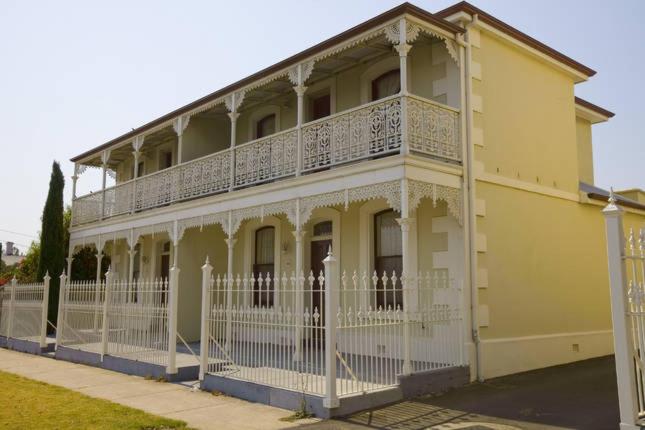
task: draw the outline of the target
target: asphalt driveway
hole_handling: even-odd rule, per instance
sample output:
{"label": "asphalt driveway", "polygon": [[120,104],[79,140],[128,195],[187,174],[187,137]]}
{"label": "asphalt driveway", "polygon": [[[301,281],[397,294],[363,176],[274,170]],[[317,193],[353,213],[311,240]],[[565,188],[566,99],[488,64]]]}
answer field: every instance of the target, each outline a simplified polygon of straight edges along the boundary
{"label": "asphalt driveway", "polygon": [[359,413],[342,420],[327,421],[300,427],[307,430],[358,429],[389,429],[406,430],[425,429],[440,430],[467,429],[471,430],[560,429],[608,430],[619,428],[618,402],[613,357],[604,357],[490,380],[483,383],[475,383],[435,397],[421,397],[371,411]]}

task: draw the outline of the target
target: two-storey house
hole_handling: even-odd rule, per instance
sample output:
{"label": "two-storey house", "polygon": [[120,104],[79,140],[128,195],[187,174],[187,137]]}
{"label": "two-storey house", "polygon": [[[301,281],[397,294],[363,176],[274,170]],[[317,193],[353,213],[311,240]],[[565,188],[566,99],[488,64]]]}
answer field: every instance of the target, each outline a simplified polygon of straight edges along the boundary
{"label": "two-storey house", "polygon": [[[109,253],[113,276],[133,285],[139,280],[174,277],[177,284],[176,332],[186,343],[199,342],[210,351],[206,358],[226,364],[207,366],[211,374],[296,390],[287,373],[304,371],[323,378],[329,357],[318,351],[329,347],[329,339],[318,332],[316,324],[326,325],[339,307],[335,327],[351,327],[331,339],[337,346],[339,384],[365,382],[358,390],[339,390],[339,396],[389,385],[366,377],[371,369],[391,367],[391,378],[445,365],[467,367],[471,378],[487,378],[611,353],[611,330],[601,206],[607,193],[593,186],[591,125],[609,120],[614,114],[575,96],[575,85],[593,77],[594,71],[464,1],[435,14],[406,3],[71,159],[75,163],[74,186],[86,168],[102,168],[103,186],[91,194],[73,197],[70,257],[82,246],[96,246],[99,259]],[[642,191],[632,190],[624,193],[630,224],[643,224],[645,209]],[[393,327],[357,335],[359,325],[373,320]],[[210,302],[204,303],[202,275],[213,273]],[[326,273],[334,279],[320,280],[330,248],[337,269]],[[324,285],[335,285],[341,294],[328,303]],[[284,364],[291,355],[311,366],[292,368]],[[203,312],[219,328],[204,332]],[[235,363],[239,373],[223,375],[221,367]],[[441,317],[442,305],[453,310],[452,316]],[[314,377],[305,391],[316,394]],[[258,377],[251,369],[273,369]],[[115,178],[115,186],[106,187],[107,176]],[[334,407],[336,399],[327,400],[326,407]],[[394,328],[398,321],[410,330]],[[421,285],[433,286],[427,295]],[[458,292],[449,298],[442,290]]]}

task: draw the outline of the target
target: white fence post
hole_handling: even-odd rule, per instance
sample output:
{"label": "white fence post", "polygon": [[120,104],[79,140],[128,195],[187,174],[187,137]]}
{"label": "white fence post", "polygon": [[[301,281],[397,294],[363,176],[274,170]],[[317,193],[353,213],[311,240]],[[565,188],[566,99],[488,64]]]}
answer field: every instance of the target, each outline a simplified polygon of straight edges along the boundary
{"label": "white fence post", "polygon": [[[103,362],[104,356],[108,354],[109,331],[109,320],[108,316],[110,297],[110,292],[112,285],[113,275],[109,267],[105,277],[105,287],[103,301],[102,312],[103,316],[102,323],[101,340],[102,338],[101,351],[101,359]],[[100,294],[100,289],[97,288],[96,295]]]}
{"label": "white fence post", "polygon": [[9,320],[8,323],[7,338],[11,338],[13,335],[13,324],[15,316],[15,296],[16,290],[17,280],[14,275],[11,281],[10,292]]}
{"label": "white fence post", "polygon": [[167,374],[177,374],[176,359],[177,322],[178,302],[178,277],[180,269],[174,266],[170,270],[168,316],[168,359]]}
{"label": "white fence post", "polygon": [[40,339],[40,347],[44,349],[47,345],[46,341],[48,314],[48,310],[49,290],[51,277],[49,275],[47,271],[43,279],[43,292],[42,303],[41,316]]}
{"label": "white fence post", "polygon": [[622,216],[622,211],[617,204],[612,190],[608,204],[603,210],[606,226],[607,246],[613,327],[616,371],[618,391],[621,429],[637,429],[638,407],[636,385],[636,376],[634,368],[634,349],[632,327],[629,314],[629,305],[627,295],[627,280],[624,262],[624,234]]}
{"label": "white fence post", "polygon": [[333,255],[330,247],[327,257],[323,261],[325,268],[324,292],[325,296],[325,369],[325,396],[323,400],[323,406],[326,408],[335,408],[339,406],[336,385],[336,344],[337,314],[339,302],[339,285],[336,285],[337,261]]}
{"label": "white fence post", "polygon": [[204,380],[205,373],[207,372],[208,360],[209,330],[208,320],[209,314],[211,308],[209,291],[210,287],[210,282],[213,268],[210,264],[207,256],[205,263],[202,267],[202,295],[201,318],[200,356],[200,366],[199,377],[200,381]]}
{"label": "white fence post", "polygon": [[60,344],[62,340],[62,336],[64,323],[64,306],[65,298],[67,287],[67,277],[64,271],[60,276],[59,292],[58,309],[57,317],[56,334],[56,341],[55,348],[57,349]]}

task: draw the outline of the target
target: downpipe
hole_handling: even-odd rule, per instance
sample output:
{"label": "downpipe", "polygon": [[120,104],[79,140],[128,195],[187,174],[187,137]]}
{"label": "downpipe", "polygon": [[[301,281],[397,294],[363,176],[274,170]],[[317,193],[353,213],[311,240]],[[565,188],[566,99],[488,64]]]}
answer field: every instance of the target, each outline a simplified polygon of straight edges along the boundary
{"label": "downpipe", "polygon": [[464,67],[465,83],[464,88],[466,131],[465,157],[464,170],[468,212],[467,210],[469,267],[471,326],[471,335],[475,350],[475,376],[478,381],[483,381],[481,341],[479,336],[478,313],[477,262],[477,253],[475,244],[476,238],[475,185],[475,180],[473,172],[474,152],[474,146],[472,138],[473,130],[472,91],[472,47],[470,41],[470,28],[478,24],[478,16],[476,13],[465,27],[465,39],[457,37],[457,42],[465,50]]}

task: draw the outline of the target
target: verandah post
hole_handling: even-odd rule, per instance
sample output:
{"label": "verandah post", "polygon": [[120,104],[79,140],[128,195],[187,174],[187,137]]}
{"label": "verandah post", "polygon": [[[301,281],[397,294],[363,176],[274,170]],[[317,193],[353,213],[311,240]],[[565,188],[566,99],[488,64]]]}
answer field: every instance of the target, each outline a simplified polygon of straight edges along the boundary
{"label": "verandah post", "polygon": [[616,372],[619,402],[620,424],[620,429],[637,429],[638,407],[634,363],[635,353],[634,349],[632,327],[629,314],[629,305],[627,295],[627,279],[624,261],[625,248],[622,215],[622,209],[616,204],[616,200],[612,190],[609,200],[609,204],[603,209],[606,227],[608,264],[609,274]]}
{"label": "verandah post", "polygon": [[177,374],[176,359],[177,321],[178,303],[178,278],[180,269],[174,266],[170,269],[169,292],[168,317],[168,357],[167,374]]}
{"label": "verandah post", "polygon": [[210,334],[208,321],[209,313],[211,308],[210,299],[210,293],[211,279],[213,267],[209,262],[208,256],[207,255],[205,263],[202,267],[202,291],[201,314],[200,358],[199,380],[203,382],[208,364],[209,338]]}
{"label": "verandah post", "polygon": [[[105,275],[105,286],[102,309],[102,324],[101,337],[102,341],[101,346],[101,361],[103,361],[104,357],[108,352],[109,330],[109,320],[108,315],[110,298],[111,286],[112,288],[113,275],[110,267]],[[97,296],[101,293],[98,287],[96,292]]]}
{"label": "verandah post", "polygon": [[324,284],[325,304],[325,395],[323,401],[323,406],[328,409],[339,407],[336,385],[336,354],[337,312],[339,304],[339,285],[336,285],[337,261],[333,255],[330,247],[327,257],[323,261],[325,268]]}
{"label": "verandah post", "polygon": [[15,314],[15,296],[17,281],[16,277],[14,276],[11,281],[10,290],[9,316],[7,335],[7,338],[11,338],[13,335],[13,325]]}
{"label": "verandah post", "polygon": [[47,271],[43,279],[43,292],[41,314],[40,340],[40,347],[44,349],[47,345],[46,343],[47,321],[48,310],[49,290],[51,277],[49,275]]}
{"label": "verandah post", "polygon": [[60,276],[58,308],[56,330],[56,340],[55,349],[57,349],[60,344],[62,340],[63,329],[64,321],[64,308],[65,298],[67,287],[67,277],[64,271]]}

